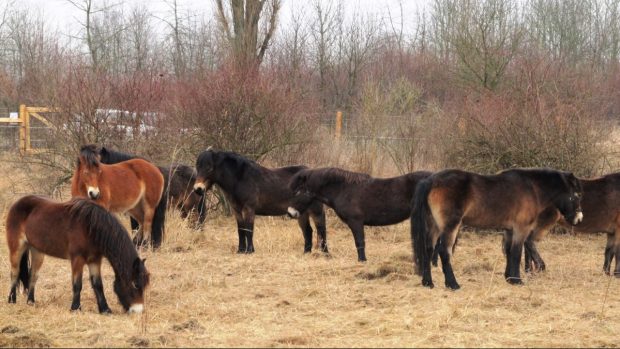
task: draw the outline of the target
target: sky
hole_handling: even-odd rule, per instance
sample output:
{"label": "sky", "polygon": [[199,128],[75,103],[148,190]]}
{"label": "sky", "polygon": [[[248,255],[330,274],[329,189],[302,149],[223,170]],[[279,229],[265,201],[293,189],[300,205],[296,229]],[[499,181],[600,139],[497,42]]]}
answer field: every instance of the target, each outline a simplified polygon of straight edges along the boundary
{"label": "sky", "polygon": [[[62,33],[75,36],[80,29],[79,22],[83,18],[83,13],[72,5],[66,0],[15,0],[16,5],[34,11],[40,11],[52,29],[57,29]],[[433,0],[343,0],[347,13],[351,14],[356,10],[362,13],[373,14],[387,19],[391,11],[393,19],[400,17],[399,4],[402,4],[406,31],[412,29],[415,23],[415,15],[418,9],[427,6]],[[94,5],[102,5],[106,3],[122,3],[129,8],[142,4],[151,10],[155,16],[164,17],[170,12],[168,3],[164,0],[94,0]],[[286,26],[290,21],[292,14],[307,10],[310,0],[282,0],[282,7],[279,18],[281,26]],[[211,14],[214,6],[214,0],[176,0],[180,8],[191,13],[200,14]],[[5,3],[13,0],[0,0],[0,4]],[[80,2],[84,0],[74,0]]]}

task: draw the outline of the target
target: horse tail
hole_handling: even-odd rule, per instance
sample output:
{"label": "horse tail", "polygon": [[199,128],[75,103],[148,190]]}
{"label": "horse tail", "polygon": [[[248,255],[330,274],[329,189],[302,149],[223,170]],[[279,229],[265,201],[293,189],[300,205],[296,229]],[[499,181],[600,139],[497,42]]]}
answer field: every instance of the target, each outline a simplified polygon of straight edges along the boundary
{"label": "horse tail", "polygon": [[422,272],[422,268],[427,258],[427,245],[429,242],[429,222],[427,221],[431,214],[428,202],[428,197],[432,187],[432,181],[430,178],[426,178],[418,183],[413,200],[411,220],[411,230],[412,246],[414,257],[414,262],[418,273]]}
{"label": "horse tail", "polygon": [[169,197],[169,192],[168,175],[167,172],[164,176],[164,185],[161,198],[156,208],[154,213],[151,232],[151,236],[153,248],[157,248],[160,247],[162,242],[164,233],[167,204]]}
{"label": "horse tail", "polygon": [[[20,234],[23,224],[41,200],[42,199],[34,195],[30,195],[21,198],[12,205],[7,216],[6,225],[6,230],[7,240],[11,240],[15,238]],[[29,288],[30,271],[29,262],[29,250],[27,247],[21,256],[19,267],[18,282],[21,282],[25,290]]]}
{"label": "horse tail", "polygon": [[29,264],[29,248],[27,248],[24,252],[21,258],[20,263],[18,278],[25,290],[29,290],[30,271],[31,272]]}

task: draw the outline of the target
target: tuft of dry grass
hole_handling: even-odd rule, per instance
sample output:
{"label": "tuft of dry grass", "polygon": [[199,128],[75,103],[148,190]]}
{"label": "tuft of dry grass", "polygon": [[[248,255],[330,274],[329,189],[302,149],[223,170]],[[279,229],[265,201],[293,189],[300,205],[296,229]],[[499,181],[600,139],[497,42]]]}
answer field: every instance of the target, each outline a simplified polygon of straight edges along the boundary
{"label": "tuft of dry grass", "polygon": [[[601,235],[550,235],[538,245],[548,267],[547,272],[526,276],[525,286],[511,286],[502,279],[506,260],[501,251],[501,234],[494,232],[463,231],[454,258],[455,273],[463,289],[455,292],[444,289],[441,268],[433,268],[436,289],[421,287],[420,276],[414,275],[408,221],[393,226],[366,228],[367,263],[358,263],[350,230],[328,209],[328,240],[331,256],[316,252],[303,255],[303,238],[296,221],[281,217],[256,217],[255,237],[256,254],[236,254],[237,241],[236,226],[233,217],[209,216],[204,230],[194,230],[174,212],[168,214],[166,239],[160,251],[141,250],[152,279],[147,294],[146,312],[142,315],[125,315],[112,290],[113,272],[107,261],[103,265],[104,290],[114,314],[107,316],[98,314],[94,295],[85,270],[81,312],[69,312],[71,300],[70,266],[68,261],[46,257],[37,286],[37,304],[29,307],[23,294],[15,305],[0,302],[0,347],[314,347],[496,347],[505,346],[586,347],[617,346],[620,310],[619,280],[601,273],[605,237]],[[9,267],[7,246],[4,242],[0,244],[0,279],[7,295],[9,286]],[[21,195],[18,191],[6,191],[0,206],[3,220],[10,204]],[[4,224],[0,224],[0,234],[4,234]],[[128,217],[120,218],[128,226]]]}

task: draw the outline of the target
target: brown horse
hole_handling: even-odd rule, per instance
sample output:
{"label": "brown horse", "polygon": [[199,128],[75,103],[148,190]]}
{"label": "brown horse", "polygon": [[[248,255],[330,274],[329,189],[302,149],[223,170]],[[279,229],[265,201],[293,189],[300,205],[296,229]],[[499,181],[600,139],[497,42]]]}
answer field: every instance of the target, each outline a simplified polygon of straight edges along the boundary
{"label": "brown horse", "polygon": [[[605,248],[603,269],[606,274],[611,275],[611,265],[615,256],[616,262],[613,275],[620,278],[620,222],[620,172],[591,179],[579,179],[583,190],[583,196],[581,203],[584,217],[582,222],[573,228],[576,233],[607,233],[607,243]],[[550,210],[546,215],[545,220],[540,224],[541,228],[534,232],[526,242],[525,247],[525,266],[527,272],[533,268],[544,271],[546,265],[538,252],[535,243],[541,239],[552,225],[559,221],[564,227],[568,225],[557,210]]]}
{"label": "brown horse", "polygon": [[511,169],[492,175],[483,175],[457,170],[445,170],[430,176],[419,183],[415,194],[411,222],[411,232],[415,258],[424,286],[433,287],[430,264],[431,258],[438,241],[442,244],[438,247],[447,288],[459,289],[450,261],[455,241],[461,224],[476,228],[492,228],[505,230],[504,241],[504,250],[507,260],[507,266],[504,274],[507,281],[514,284],[522,283],[520,276],[520,262],[523,245],[531,233],[539,229],[539,217],[554,209],[558,210],[568,222],[576,226],[583,218],[580,203],[582,188],[576,177],[571,173],[545,169]]}
{"label": "brown horse", "polygon": [[111,212],[122,213],[127,212],[140,223],[140,228],[135,240],[138,245],[143,243],[145,234],[151,235],[154,214],[162,196],[164,185],[164,177],[156,166],[143,159],[134,159],[112,165],[108,165],[100,163],[96,145],[86,145],[81,148],[76,170],[72,179],[71,193],[74,197],[78,196],[90,198]]}
{"label": "brown horse", "polygon": [[[176,207],[181,213],[182,218],[190,217],[190,222],[198,229],[202,228],[206,219],[206,197],[196,194],[193,190],[194,183],[196,178],[196,172],[194,168],[186,165],[173,163],[166,167],[158,166],[158,168],[164,177],[164,192],[163,197],[168,200],[161,200],[156,212],[155,218],[161,210],[164,214],[167,207]],[[138,156],[121,152],[104,147],[98,149],[100,157],[100,162],[106,164],[114,164],[128,160],[138,158]],[[162,239],[160,235],[154,230],[153,244]],[[138,229],[138,225],[136,221],[132,219],[132,229]]]}
{"label": "brown horse", "polygon": [[[71,261],[73,292],[72,310],[79,310],[83,269],[84,265],[88,265],[91,284],[95,292],[99,313],[111,313],[104,295],[101,274],[101,264],[103,256],[110,262],[115,274],[114,289],[123,308],[129,312],[142,312],[144,308],[144,291],[149,282],[149,274],[132,243],[126,230],[113,215],[92,201],[81,198],[75,198],[68,202],[59,203],[45,197],[30,195],[21,198],[10,207],[6,222],[6,232],[11,270],[11,285],[8,299],[9,303],[16,303],[16,290],[20,281],[27,290],[27,299],[29,304],[35,304],[35,287],[38,277],[38,272],[46,255]],[[31,254],[31,267],[28,268],[28,254]]]}
{"label": "brown horse", "polygon": [[298,195],[304,195],[319,201],[332,208],[341,220],[347,224],[352,231],[359,261],[366,261],[365,249],[364,226],[385,226],[399,223],[410,217],[412,208],[411,204],[417,183],[431,174],[431,172],[420,171],[390,178],[374,178],[366,174],[348,171],[337,168],[319,168],[303,170],[294,175],[290,182],[290,189]]}
{"label": "brown horse", "polygon": [[254,253],[253,237],[254,221],[256,215],[273,216],[286,215],[292,216],[292,212],[287,208],[292,207],[298,212],[297,219],[304,237],[304,253],[311,253],[313,232],[309,219],[313,219],[318,235],[318,244],[322,252],[328,253],[326,237],[325,215],[323,206],[320,202],[307,198],[295,196],[288,186],[289,181],[294,174],[306,168],[305,166],[291,166],[272,169],[264,167],[253,161],[233,152],[223,151],[217,151],[209,148],[198,155],[196,162],[197,177],[195,182],[194,189],[199,195],[204,195],[214,183],[221,188],[234,212],[237,222],[239,241],[238,253]]}

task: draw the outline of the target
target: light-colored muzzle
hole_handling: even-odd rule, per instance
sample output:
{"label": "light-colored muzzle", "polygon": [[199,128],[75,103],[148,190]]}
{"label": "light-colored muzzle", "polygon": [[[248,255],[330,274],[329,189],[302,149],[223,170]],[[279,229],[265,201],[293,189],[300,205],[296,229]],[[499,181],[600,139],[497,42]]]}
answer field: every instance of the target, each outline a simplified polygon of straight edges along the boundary
{"label": "light-colored muzzle", "polygon": [[204,182],[200,182],[202,183],[195,183],[194,187],[193,188],[194,192],[199,195],[203,195],[204,194],[206,190],[206,186]]}
{"label": "light-colored muzzle", "polygon": [[128,311],[128,313],[135,313],[139,314],[143,312],[144,308],[144,305],[142,304],[137,303],[131,305]]}
{"label": "light-colored muzzle", "polygon": [[89,186],[88,185],[87,190],[88,197],[94,200],[98,199],[100,195],[100,191],[98,187],[93,187]]}
{"label": "light-colored muzzle", "polygon": [[583,216],[584,218],[582,211],[578,211],[576,215],[573,220],[573,225],[576,225],[583,221]]}
{"label": "light-colored muzzle", "polygon": [[294,208],[292,207],[288,207],[287,210],[288,213],[291,218],[298,218],[300,216],[300,212]]}

